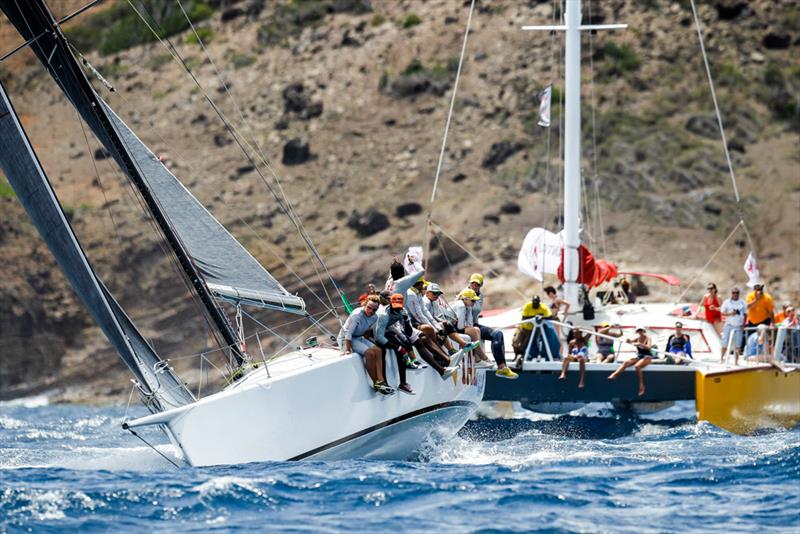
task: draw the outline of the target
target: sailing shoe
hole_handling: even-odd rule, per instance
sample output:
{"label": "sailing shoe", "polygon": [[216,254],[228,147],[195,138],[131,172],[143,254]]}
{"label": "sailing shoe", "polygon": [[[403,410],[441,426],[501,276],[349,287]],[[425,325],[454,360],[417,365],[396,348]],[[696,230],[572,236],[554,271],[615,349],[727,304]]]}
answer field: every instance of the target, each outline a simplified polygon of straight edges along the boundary
{"label": "sailing shoe", "polygon": [[466,345],[465,345],[463,351],[468,352],[480,346],[481,342],[482,341],[474,341],[470,343]]}
{"label": "sailing shoe", "polygon": [[492,369],[496,367],[496,366],[495,362],[488,360],[480,360],[474,363],[474,368],[479,369]]}
{"label": "sailing shoe", "polygon": [[405,362],[405,364],[406,368],[414,370],[420,370],[427,367],[427,366],[418,361],[419,360],[407,358]]}
{"label": "sailing shoe", "polygon": [[403,383],[398,386],[398,390],[409,395],[414,395],[416,394],[413,390],[408,383]]}
{"label": "sailing shoe", "polygon": [[517,379],[519,375],[513,371],[509,367],[505,367],[501,369],[498,369],[495,373],[495,375],[502,378],[511,379]]}
{"label": "sailing shoe", "polygon": [[445,367],[443,373],[442,372],[441,377],[444,381],[445,380],[451,377],[458,369],[455,367]]}
{"label": "sailing shoe", "polygon": [[453,367],[457,367],[467,352],[466,349],[459,351],[453,355],[452,356],[450,362],[450,366]]}
{"label": "sailing shoe", "polygon": [[373,385],[373,389],[378,393],[385,395],[391,395],[395,393],[395,390],[389,386],[384,382],[377,382]]}

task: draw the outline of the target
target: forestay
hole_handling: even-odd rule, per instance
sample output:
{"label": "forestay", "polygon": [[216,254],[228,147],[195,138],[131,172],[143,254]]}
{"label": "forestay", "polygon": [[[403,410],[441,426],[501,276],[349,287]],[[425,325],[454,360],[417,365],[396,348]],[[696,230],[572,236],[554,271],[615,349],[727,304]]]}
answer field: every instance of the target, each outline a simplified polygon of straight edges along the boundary
{"label": "forestay", "polygon": [[192,395],[153,350],[95,274],[63,212],[52,188],[24,132],[4,87],[0,85],[0,164],[17,196],[55,257],[61,269],[93,317],[139,382],[144,393],[152,396],[149,405],[155,411],[184,405],[194,401]]}

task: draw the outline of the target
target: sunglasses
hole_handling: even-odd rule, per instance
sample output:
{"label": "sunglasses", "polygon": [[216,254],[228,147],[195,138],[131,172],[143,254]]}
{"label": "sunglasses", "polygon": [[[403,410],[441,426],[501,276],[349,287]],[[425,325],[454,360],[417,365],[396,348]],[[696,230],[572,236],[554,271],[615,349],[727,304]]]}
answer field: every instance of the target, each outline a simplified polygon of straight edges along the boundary
{"label": "sunglasses", "polygon": [[379,308],[379,306],[367,306],[366,309],[373,311],[377,311]]}

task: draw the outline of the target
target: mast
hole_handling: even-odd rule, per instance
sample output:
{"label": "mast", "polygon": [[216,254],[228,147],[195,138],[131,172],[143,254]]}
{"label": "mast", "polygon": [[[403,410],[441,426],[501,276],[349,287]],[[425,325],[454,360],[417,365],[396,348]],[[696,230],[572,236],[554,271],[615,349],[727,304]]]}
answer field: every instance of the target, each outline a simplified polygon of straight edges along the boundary
{"label": "mast", "polygon": [[98,138],[112,154],[124,172],[136,187],[178,262],[184,275],[203,304],[205,315],[238,364],[244,363],[244,356],[238,345],[238,337],[226,315],[214,299],[205,282],[178,236],[173,230],[146,182],[139,167],[128,151],[123,140],[112,123],[101,102],[72,53],[54,17],[43,0],[31,0],[25,3],[0,3],[0,7],[22,36],[27,39],[38,37],[30,46]]}
{"label": "mast", "polygon": [[567,0],[565,19],[566,27],[565,46],[565,140],[564,183],[564,258],[563,262],[564,282],[564,298],[570,303],[570,309],[578,310],[578,291],[579,261],[578,248],[580,244],[579,228],[581,189],[581,51],[580,33],[581,13],[580,0]]}
{"label": "mast", "polygon": [[580,260],[578,252],[580,245],[581,153],[581,52],[580,31],[622,29],[627,28],[627,24],[596,24],[582,25],[581,0],[566,0],[566,9],[563,25],[525,25],[522,30],[555,31],[565,31],[565,99],[564,206],[564,227],[563,236],[564,256],[563,265],[564,279],[564,299],[570,303],[570,309],[577,309],[578,301]]}

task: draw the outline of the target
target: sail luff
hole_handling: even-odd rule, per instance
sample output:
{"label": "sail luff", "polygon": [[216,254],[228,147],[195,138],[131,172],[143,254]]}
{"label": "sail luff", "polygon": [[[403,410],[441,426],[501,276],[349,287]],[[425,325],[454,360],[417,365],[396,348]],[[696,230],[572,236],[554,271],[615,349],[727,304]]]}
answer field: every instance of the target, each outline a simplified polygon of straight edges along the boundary
{"label": "sail luff", "polygon": [[4,86],[0,82],[0,147],[0,164],[17,196],[55,257],[61,269],[90,313],[136,378],[145,394],[154,398],[154,409],[162,409],[183,405],[194,401],[193,396],[152,349],[105,287],[94,272],[64,214],[59,202],[23,129]]}

